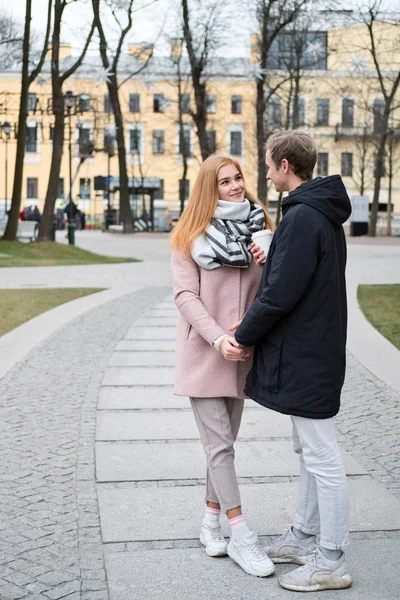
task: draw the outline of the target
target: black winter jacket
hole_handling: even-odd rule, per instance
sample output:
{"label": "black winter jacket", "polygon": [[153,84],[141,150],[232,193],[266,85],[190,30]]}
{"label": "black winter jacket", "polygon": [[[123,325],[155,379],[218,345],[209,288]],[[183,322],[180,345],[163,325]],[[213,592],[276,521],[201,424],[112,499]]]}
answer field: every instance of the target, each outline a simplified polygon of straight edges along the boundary
{"label": "black winter jacket", "polygon": [[264,406],[285,414],[318,419],[333,417],[339,411],[341,390],[345,374],[345,352],[347,321],[346,287],[345,282],[346,244],[342,225],[352,212],[350,202],[340,175],[314,179],[301,185],[288,195],[282,202],[283,217],[274,235],[262,276],[257,298],[244,317],[235,335],[238,342],[246,347],[255,346],[253,366],[247,378],[245,394]]}

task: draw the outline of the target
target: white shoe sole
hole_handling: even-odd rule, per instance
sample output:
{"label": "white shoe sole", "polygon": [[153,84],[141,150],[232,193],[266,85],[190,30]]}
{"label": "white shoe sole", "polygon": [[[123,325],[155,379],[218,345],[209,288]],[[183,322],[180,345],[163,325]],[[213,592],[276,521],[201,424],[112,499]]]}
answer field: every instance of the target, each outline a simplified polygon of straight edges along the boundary
{"label": "white shoe sole", "polygon": [[305,565],[308,561],[311,555],[299,556],[294,555],[292,556],[288,555],[279,557],[273,557],[269,555],[267,550],[264,550],[274,564],[296,564],[301,566]]}
{"label": "white shoe sole", "polygon": [[213,557],[227,556],[227,545],[226,543],[225,548],[213,548],[207,545],[206,541],[205,541],[203,536],[201,533],[200,537],[200,541],[203,546],[205,546],[205,550],[208,556]]}
{"label": "white shoe sole", "polygon": [[258,577],[266,577],[271,575],[275,573],[275,566],[273,565],[268,569],[267,569],[262,573],[253,569],[243,561],[233,548],[228,543],[227,553],[244,571],[250,575]]}
{"label": "white shoe sole", "polygon": [[330,576],[326,577],[326,581],[322,581],[318,583],[305,586],[289,584],[286,583],[280,579],[277,580],[282,588],[292,591],[309,592],[329,590],[336,590],[349,588],[352,584],[352,577],[348,574],[340,577],[336,576]]}

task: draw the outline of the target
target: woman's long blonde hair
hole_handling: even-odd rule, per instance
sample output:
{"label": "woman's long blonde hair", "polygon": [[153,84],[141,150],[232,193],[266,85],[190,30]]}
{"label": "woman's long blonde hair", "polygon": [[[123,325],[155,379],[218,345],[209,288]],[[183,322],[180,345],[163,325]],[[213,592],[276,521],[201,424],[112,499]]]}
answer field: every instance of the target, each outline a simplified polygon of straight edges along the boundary
{"label": "woman's long blonde hair", "polygon": [[[216,155],[212,155],[205,160],[201,166],[192,190],[189,201],[184,211],[172,233],[171,244],[171,249],[177,249],[186,254],[190,254],[192,243],[198,236],[204,233],[212,218],[219,199],[218,184],[218,173],[222,166],[231,165],[237,168],[245,182],[240,164],[234,159],[228,156]],[[263,210],[265,217],[265,227],[272,230],[274,229],[272,221],[268,216],[265,208],[259,200],[245,187],[245,198],[260,206]]]}

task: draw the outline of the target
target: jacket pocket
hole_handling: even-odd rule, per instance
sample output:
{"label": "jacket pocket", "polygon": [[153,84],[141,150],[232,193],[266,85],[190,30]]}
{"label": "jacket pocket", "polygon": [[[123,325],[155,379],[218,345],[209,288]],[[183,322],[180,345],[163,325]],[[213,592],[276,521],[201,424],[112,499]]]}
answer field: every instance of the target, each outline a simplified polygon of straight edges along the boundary
{"label": "jacket pocket", "polygon": [[187,327],[185,339],[188,340],[192,329],[192,326],[189,322]]}
{"label": "jacket pocket", "polygon": [[256,347],[256,354],[255,361],[257,368],[257,375],[262,387],[264,387],[268,390],[274,392],[278,392],[281,385],[281,365],[282,345],[283,339],[278,340],[265,339],[260,345]]}

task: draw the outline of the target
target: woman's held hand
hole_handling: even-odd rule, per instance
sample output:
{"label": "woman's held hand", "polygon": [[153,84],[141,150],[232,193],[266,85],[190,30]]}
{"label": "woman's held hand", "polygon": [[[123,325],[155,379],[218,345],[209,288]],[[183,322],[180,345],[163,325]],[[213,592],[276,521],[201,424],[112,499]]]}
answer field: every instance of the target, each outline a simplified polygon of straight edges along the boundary
{"label": "woman's held hand", "polygon": [[264,251],[254,242],[252,242],[250,246],[250,250],[257,265],[262,265],[265,263],[266,257]]}
{"label": "woman's held hand", "polygon": [[238,343],[233,337],[227,337],[221,342],[220,350],[225,359],[227,360],[244,362],[249,355],[250,357],[250,351],[246,348],[242,348]]}

